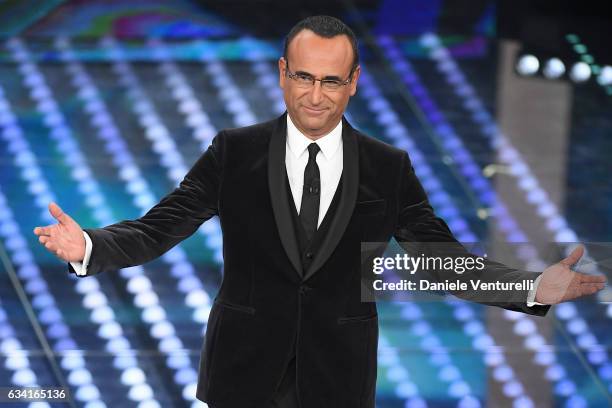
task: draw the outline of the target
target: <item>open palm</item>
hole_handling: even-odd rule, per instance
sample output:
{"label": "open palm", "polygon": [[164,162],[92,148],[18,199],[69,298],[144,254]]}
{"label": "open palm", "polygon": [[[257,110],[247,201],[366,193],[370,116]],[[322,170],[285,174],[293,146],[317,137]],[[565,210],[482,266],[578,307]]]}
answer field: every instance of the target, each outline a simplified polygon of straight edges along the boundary
{"label": "open palm", "polygon": [[571,270],[571,266],[577,263],[584,253],[584,247],[578,247],[572,251],[570,255],[561,261],[545,269],[538,287],[535,300],[540,303],[547,304],[555,304],[574,299],[583,296],[592,294],[603,288],[606,280],[604,276],[594,276],[581,273]]}
{"label": "open palm", "polygon": [[41,227],[36,227],[33,232],[39,237],[39,242],[45,246],[48,250],[64,261],[73,262],[78,262],[83,260],[85,253],[86,245],[84,236],[81,227],[68,214],[64,213],[58,205],[52,202],[48,207],[51,214],[58,222],[58,224]]}

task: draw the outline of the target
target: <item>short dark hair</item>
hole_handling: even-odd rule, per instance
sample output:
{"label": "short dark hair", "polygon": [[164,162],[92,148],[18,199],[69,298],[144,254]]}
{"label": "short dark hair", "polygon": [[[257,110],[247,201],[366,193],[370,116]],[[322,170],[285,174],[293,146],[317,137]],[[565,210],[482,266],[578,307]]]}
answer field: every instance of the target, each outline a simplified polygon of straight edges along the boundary
{"label": "short dark hair", "polygon": [[325,15],[318,15],[309,17],[298,22],[290,31],[286,37],[284,44],[283,56],[287,61],[288,47],[295,36],[305,29],[312,31],[319,36],[326,38],[332,38],[341,35],[346,35],[351,43],[353,54],[353,62],[351,70],[351,75],[359,64],[359,54],[357,40],[353,31],[344,23],[340,20],[334,17]]}

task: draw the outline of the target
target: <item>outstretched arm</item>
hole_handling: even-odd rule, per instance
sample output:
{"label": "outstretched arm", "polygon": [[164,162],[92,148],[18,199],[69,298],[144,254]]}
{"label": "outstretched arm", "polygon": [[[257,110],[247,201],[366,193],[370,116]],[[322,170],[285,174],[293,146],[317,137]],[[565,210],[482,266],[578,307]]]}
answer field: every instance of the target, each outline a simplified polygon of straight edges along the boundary
{"label": "outstretched arm", "polygon": [[[222,133],[220,133],[183,179],[179,186],[167,195],[144,215],[136,220],[126,220],[101,228],[85,229],[92,242],[92,250],[86,274],[91,275],[106,270],[112,270],[142,264],[158,257],[195,232],[202,223],[218,213],[218,199],[222,168]],[[35,232],[47,248],[65,261],[82,261],[85,254],[85,239],[81,229],[67,214],[63,213],[67,220],[63,223],[53,212],[54,216],[60,224],[44,227],[36,227]]]}
{"label": "outstretched arm", "polygon": [[[474,278],[488,281],[517,282],[524,280],[534,280],[541,275],[534,300],[541,304],[528,307],[526,302],[528,291],[509,294],[500,293],[501,297],[491,299],[481,293],[462,293],[457,295],[465,299],[498,306],[527,313],[542,315],[549,309],[549,305],[591,294],[603,288],[605,280],[603,276],[591,276],[571,271],[570,266],[579,260],[583,250],[578,248],[564,260],[548,268],[541,274],[514,269],[488,259],[483,273],[448,276],[438,274],[437,279],[455,279],[464,280]],[[458,243],[443,220],[436,216],[428,201],[426,193],[415,174],[407,155],[404,155],[402,167],[402,180],[399,195],[399,215],[396,230],[394,235],[399,243],[423,243],[430,248],[435,247],[425,243],[449,243],[443,247],[450,252],[449,256],[467,256],[471,255]]]}

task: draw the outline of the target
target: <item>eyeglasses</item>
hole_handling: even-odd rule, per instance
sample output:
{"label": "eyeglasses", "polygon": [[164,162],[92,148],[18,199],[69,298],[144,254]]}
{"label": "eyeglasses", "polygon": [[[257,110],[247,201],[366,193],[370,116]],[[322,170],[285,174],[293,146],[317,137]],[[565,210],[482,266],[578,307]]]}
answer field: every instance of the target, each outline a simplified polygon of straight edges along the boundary
{"label": "eyeglasses", "polygon": [[337,91],[343,87],[351,83],[354,68],[350,71],[348,79],[343,81],[338,79],[326,79],[328,78],[318,79],[314,78],[312,75],[305,73],[300,72],[296,73],[290,71],[288,67],[288,61],[285,70],[286,76],[295,81],[297,87],[302,88],[310,88],[315,85],[315,81],[320,81],[322,89],[329,91]]}

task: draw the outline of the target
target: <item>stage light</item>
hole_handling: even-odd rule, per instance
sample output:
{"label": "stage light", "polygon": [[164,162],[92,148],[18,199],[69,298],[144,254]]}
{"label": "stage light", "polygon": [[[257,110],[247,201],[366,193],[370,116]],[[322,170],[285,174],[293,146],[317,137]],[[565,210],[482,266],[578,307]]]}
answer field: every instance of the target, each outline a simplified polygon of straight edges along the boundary
{"label": "stage light", "polygon": [[451,397],[456,397],[454,398],[463,397],[469,395],[471,391],[469,386],[465,381],[461,380],[452,383],[449,388],[448,393]]}
{"label": "stage light", "polygon": [[127,338],[121,335],[115,337],[108,339],[108,340],[105,346],[105,350],[110,353],[115,354],[123,352],[129,351],[131,347],[129,342]]}
{"label": "stage light", "polygon": [[586,322],[581,318],[575,318],[568,322],[568,323],[567,327],[568,331],[575,335],[576,335],[580,334],[584,332],[586,328]]}
{"label": "stage light", "polygon": [[552,381],[558,381],[565,377],[566,373],[565,369],[562,365],[558,364],[553,364],[555,365],[552,365],[546,370],[545,375],[546,378]]}
{"label": "stage light", "polygon": [[608,360],[606,347],[598,344],[593,344],[595,345],[590,346],[587,354],[587,358],[591,364],[600,365],[605,364]]}
{"label": "stage light", "polygon": [[574,383],[570,380],[568,379],[564,379],[559,382],[555,387],[555,393],[565,396],[568,396],[572,394],[576,391],[576,387]]}
{"label": "stage light", "polygon": [[166,337],[165,337],[160,340],[158,345],[158,349],[162,352],[167,353],[173,352],[179,350],[183,348],[183,344],[179,338],[175,335],[171,335]]}
{"label": "stage light", "polygon": [[181,385],[185,385],[192,382],[197,381],[198,375],[194,369],[190,367],[185,367],[180,369],[175,373],[174,378],[175,383]]}
{"label": "stage light", "polygon": [[597,341],[593,335],[593,334],[589,332],[584,332],[586,333],[581,333],[577,338],[577,344],[583,349],[587,349],[597,345]]}
{"label": "stage light", "polygon": [[86,293],[91,291],[95,291],[99,290],[99,284],[97,280],[95,279],[84,279],[82,280],[78,280],[75,286],[77,291],[80,293]]}
{"label": "stage light", "polygon": [[14,371],[28,368],[29,364],[28,360],[24,355],[20,354],[13,354],[6,357],[5,366],[7,368]]}
{"label": "stage light", "polygon": [[600,85],[605,86],[612,85],[612,66],[606,65],[601,70],[597,78],[597,81]]}
{"label": "stage light", "polygon": [[[54,305],[55,303],[52,296],[47,293],[42,293],[34,296],[32,300],[32,304],[35,308],[40,309],[50,306]],[[28,280],[39,274],[36,268],[25,267],[20,269],[19,273],[19,277],[24,280]]]}
{"label": "stage light", "polygon": [[72,385],[76,386],[88,384],[92,382],[92,375],[88,370],[81,368],[72,371],[68,376],[67,381]]}
{"label": "stage light", "polygon": [[402,381],[402,382],[398,384],[395,391],[396,395],[402,398],[414,397],[414,396],[418,395],[418,390],[415,384],[411,381]]}
{"label": "stage light", "polygon": [[599,368],[598,372],[601,377],[605,380],[608,381],[612,380],[612,364],[608,362],[607,362]]}
{"label": "stage light", "polygon": [[589,405],[584,397],[580,395],[571,395],[566,402],[565,406],[568,408],[587,408]]}
{"label": "stage light", "polygon": [[470,395],[465,395],[467,396],[462,397],[459,402],[457,406],[459,408],[480,408],[481,406],[480,402],[477,397],[476,399],[475,397]]}
{"label": "stage light", "polygon": [[125,370],[134,367],[138,366],[138,362],[136,358],[132,355],[125,355],[125,353],[121,353],[120,355],[116,355],[113,360],[113,365],[116,369]]}
{"label": "stage light", "polygon": [[142,178],[134,180],[132,180],[127,183],[126,187],[127,191],[133,195],[143,194],[146,193],[147,189],[147,185],[146,184]]}
{"label": "stage light", "polygon": [[186,354],[181,352],[182,353],[173,353],[167,357],[167,365],[172,368],[178,370],[187,367],[189,367],[191,363],[189,358]]}
{"label": "stage light", "polygon": [[91,321],[95,323],[100,324],[110,321],[114,321],[115,317],[113,310],[108,306],[104,306],[93,309],[90,318]]}
{"label": "stage light", "polygon": [[406,408],[426,408],[427,404],[423,398],[417,396],[407,400],[404,406]]}
{"label": "stage light", "polygon": [[586,81],[590,78],[592,73],[591,69],[587,63],[583,62],[576,62],[572,67],[569,75],[572,80],[577,83],[581,83]]}
{"label": "stage light", "polygon": [[497,367],[493,370],[493,375],[495,379],[505,382],[510,380],[515,377],[512,369],[509,365],[504,364]]}
{"label": "stage light", "polygon": [[[194,272],[194,269],[192,265],[186,262],[176,262],[171,267],[171,274],[175,277],[191,276]],[[168,257],[173,256],[170,251],[164,255]],[[209,223],[205,223],[203,226],[207,225]]]}
{"label": "stage light", "polygon": [[142,314],[142,320],[150,324],[162,321],[162,320],[166,319],[166,314],[163,308],[157,305],[149,307],[143,309]]}
{"label": "stage light", "polygon": [[138,308],[142,308],[159,304],[159,299],[156,293],[152,291],[145,291],[137,294],[134,298],[134,302]]}
{"label": "stage light", "polygon": [[178,275],[182,276],[177,286],[180,291],[186,293],[202,288],[202,284],[200,280],[190,272],[187,276]]}
{"label": "stage light", "polygon": [[43,278],[35,278],[26,283],[25,288],[26,291],[31,294],[44,292],[48,291],[48,288],[46,282]]}
{"label": "stage light", "polygon": [[480,350],[485,350],[488,348],[492,347],[496,344],[495,343],[490,335],[486,334],[479,334],[475,336],[472,342],[472,346],[477,349]]}
{"label": "stage light", "polygon": [[102,338],[107,339],[113,338],[121,335],[122,331],[121,326],[115,321],[104,322],[99,328],[98,331],[98,336]]}
{"label": "stage light", "polygon": [[194,311],[192,315],[193,320],[201,324],[208,323],[210,312],[210,306],[203,306],[205,307],[200,307],[195,310]]}
{"label": "stage light", "polygon": [[197,289],[190,292],[187,296],[185,302],[187,305],[193,308],[206,305],[210,303],[210,298],[208,294],[204,290],[200,289]]}
{"label": "stage light", "polygon": [[57,307],[49,307],[41,312],[39,316],[39,320],[45,324],[52,324],[61,321],[62,319],[61,313]]}
{"label": "stage light", "polygon": [[534,362],[540,365],[549,366],[550,366],[554,363],[556,358],[555,357],[554,352],[547,350],[545,351],[539,350],[535,352],[534,358]]}
{"label": "stage light", "polygon": [[532,400],[528,397],[524,395],[520,395],[515,399],[513,404],[513,408],[534,408],[534,404]]}
{"label": "stage light", "polygon": [[34,372],[31,369],[27,368],[25,369],[18,370],[13,374],[12,381],[14,384],[22,386],[33,384],[36,382],[36,377]]}
{"label": "stage light", "polygon": [[522,75],[527,76],[533,75],[539,70],[540,64],[538,58],[531,54],[527,54],[520,57],[517,63],[516,68],[517,72]]}
{"label": "stage light", "polygon": [[440,372],[439,373],[439,377],[442,381],[447,382],[458,380],[461,376],[461,375],[457,367],[451,364],[448,364],[441,368]]}
{"label": "stage light", "polygon": [[142,383],[146,380],[144,373],[140,368],[136,367],[132,367],[125,370],[122,374],[120,380],[124,385],[134,385]]}
{"label": "stage light", "polygon": [[404,367],[400,366],[395,366],[388,369],[386,374],[387,378],[393,381],[397,382],[405,380],[409,377],[407,370]]}
{"label": "stage light", "polygon": [[175,330],[173,325],[169,321],[165,320],[162,320],[155,323],[151,326],[150,331],[151,336],[158,339],[163,338],[167,338],[171,336],[175,335]]}
{"label": "stage light", "polygon": [[550,58],[545,64],[543,71],[544,76],[550,79],[557,79],[564,75],[566,70],[565,65],[559,58]]}
{"label": "stage light", "polygon": [[89,309],[93,309],[98,307],[107,306],[107,299],[105,295],[101,292],[96,290],[89,293],[84,297],[83,302],[84,306]]}
{"label": "stage light", "polygon": [[138,275],[129,279],[127,285],[127,290],[133,294],[151,290],[152,286],[150,279],[147,277],[142,275]]}

